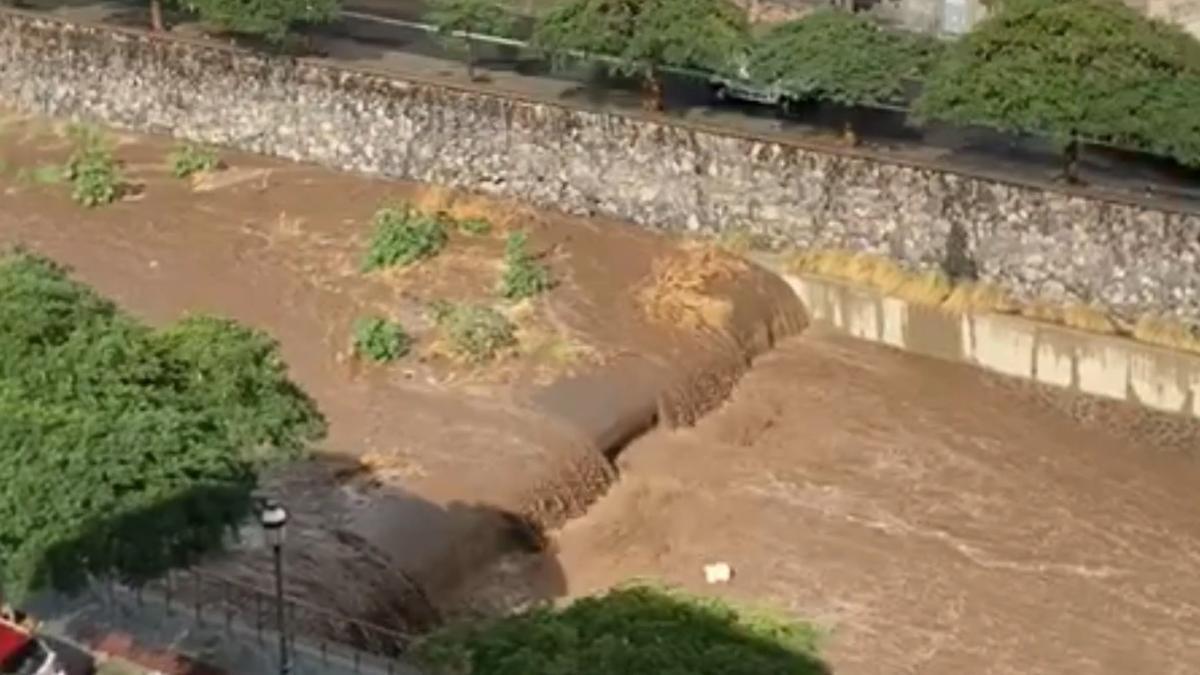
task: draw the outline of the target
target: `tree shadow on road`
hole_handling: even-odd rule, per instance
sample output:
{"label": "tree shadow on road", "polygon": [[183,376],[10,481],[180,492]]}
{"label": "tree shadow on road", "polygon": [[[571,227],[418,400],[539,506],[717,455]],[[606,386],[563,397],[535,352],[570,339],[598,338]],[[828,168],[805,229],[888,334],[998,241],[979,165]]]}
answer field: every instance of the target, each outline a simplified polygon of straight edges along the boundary
{"label": "tree shadow on road", "polygon": [[[826,675],[832,671],[817,655],[819,633],[810,626],[657,587],[631,586],[556,609],[551,603],[567,594],[566,577],[542,533],[518,515],[486,504],[436,504],[369,476],[346,474],[348,462],[299,462],[270,475],[262,488],[288,503],[291,512],[283,551],[288,632],[297,638],[295,649],[322,656],[316,667],[323,671],[325,652],[372,655],[384,661],[412,656],[428,667],[430,675],[455,672],[596,675]],[[269,670],[275,656],[271,636],[276,628],[273,557],[256,523],[246,523],[239,538],[228,542],[228,552],[206,558],[189,570],[142,583],[160,564],[180,560],[198,548],[163,549],[176,555],[153,555],[120,568],[131,585],[108,583],[102,601],[33,610],[65,627],[64,633],[95,647],[111,645],[154,659],[176,659],[175,649],[190,656],[175,660],[191,673],[253,671],[228,668],[254,662]],[[508,616],[491,615],[446,623],[447,602],[462,599],[454,593],[503,557],[537,559],[535,592],[524,597],[536,608]],[[107,536],[135,523],[160,529],[178,521],[179,503],[197,504],[192,495],[160,512],[145,512],[117,527],[108,522],[95,531]],[[95,547],[94,535],[85,534],[48,555],[45,580],[63,581],[61,568],[86,545]],[[363,480],[376,485],[372,493],[363,492]]]}
{"label": "tree shadow on road", "polygon": [[[542,533],[517,514],[485,504],[431,502],[365,471],[353,459],[324,457],[273,469],[256,491],[191,490],[134,513],[109,518],[101,515],[70,538],[49,547],[33,575],[34,587],[59,591],[41,593],[25,606],[54,631],[96,648],[111,642],[123,650],[171,660],[176,649],[191,657],[187,672],[201,673],[202,663],[226,672],[257,672],[229,668],[242,662],[260,663],[269,669],[275,654],[270,636],[279,632],[273,551],[254,517],[235,524],[225,516],[247,512],[241,505],[266,495],[280,500],[290,511],[282,553],[287,632],[320,663],[328,653],[385,664],[402,656],[415,636],[441,626],[447,598],[462,581],[503,555],[538,553],[545,543]],[[553,598],[566,592],[562,571],[555,565],[542,567],[541,590]],[[211,527],[196,527],[195,519],[212,516]]]}

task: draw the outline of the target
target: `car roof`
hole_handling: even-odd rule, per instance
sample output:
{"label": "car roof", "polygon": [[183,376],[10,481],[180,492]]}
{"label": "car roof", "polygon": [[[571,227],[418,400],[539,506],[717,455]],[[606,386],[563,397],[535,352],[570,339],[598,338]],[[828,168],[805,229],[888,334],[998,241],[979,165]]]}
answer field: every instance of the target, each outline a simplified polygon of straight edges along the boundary
{"label": "car roof", "polygon": [[0,664],[6,664],[23,650],[33,639],[28,632],[6,621],[0,620]]}

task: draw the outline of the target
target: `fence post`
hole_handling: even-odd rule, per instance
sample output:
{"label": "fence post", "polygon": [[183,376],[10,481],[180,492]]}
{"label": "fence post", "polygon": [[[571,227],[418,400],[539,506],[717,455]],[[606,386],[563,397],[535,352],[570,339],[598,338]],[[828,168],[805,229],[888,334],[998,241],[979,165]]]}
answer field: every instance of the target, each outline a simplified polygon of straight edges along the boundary
{"label": "fence post", "polygon": [[172,603],[172,583],[173,575],[171,570],[167,570],[165,581],[165,590],[164,594],[165,598],[166,613],[168,617],[173,616]]}
{"label": "fence post", "polygon": [[233,612],[231,604],[231,585],[227,580],[223,580],[222,582],[225,623],[225,631],[228,635],[231,631],[232,615]]}
{"label": "fence post", "polygon": [[193,571],[191,574],[194,581],[194,595],[193,600],[194,604],[195,620],[198,624],[203,625],[201,599],[201,579],[199,575]]}
{"label": "fence post", "polygon": [[255,624],[256,634],[259,644],[261,645],[263,641],[262,620],[262,606],[261,602],[262,598],[261,594],[256,589],[253,594],[255,605],[254,615],[255,613]]}

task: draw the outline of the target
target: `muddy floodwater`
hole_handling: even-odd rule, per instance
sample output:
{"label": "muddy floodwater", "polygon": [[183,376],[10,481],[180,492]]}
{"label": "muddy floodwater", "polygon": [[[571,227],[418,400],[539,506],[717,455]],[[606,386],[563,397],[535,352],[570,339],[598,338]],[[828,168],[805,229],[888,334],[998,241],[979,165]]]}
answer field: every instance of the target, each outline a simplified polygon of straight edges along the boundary
{"label": "muddy floodwater", "polygon": [[[44,120],[11,122],[0,142],[0,248],[19,244],[73,267],[77,277],[155,325],[195,311],[231,316],[277,337],[292,373],[330,418],[331,433],[322,450],[346,465],[315,462],[287,469],[269,488],[283,495],[292,511],[289,594],[358,618],[419,631],[458,611],[505,609],[530,600],[562,600],[646,576],[771,607],[816,622],[827,631],[826,654],[835,675],[1189,675],[1200,671],[1200,435],[1194,422],[1047,390],[805,328],[803,309],[776,276],[734,257],[633,228],[494,202],[477,207],[497,228],[490,235],[453,231],[444,253],[409,270],[367,275],[360,263],[377,207],[427,197],[430,190],[227,153],[228,170],[190,182],[171,178],[164,163],[168,140],[116,137],[116,152],[138,188],[119,204],[91,211],[74,206],[52,171],[71,151],[64,135]],[[441,356],[425,307],[431,301],[494,302],[507,233],[524,232],[557,281],[546,297],[509,310],[519,325],[521,353],[484,368],[467,368]],[[353,324],[367,313],[399,319],[419,337],[415,353],[392,367],[373,367],[347,355]],[[270,589],[270,559],[261,550],[219,561],[233,577]],[[735,571],[729,584],[705,586],[702,568],[721,561]],[[657,419],[659,428],[623,444]]]}
{"label": "muddy floodwater", "polygon": [[[620,457],[621,479],[602,501],[558,533],[556,555],[540,563],[563,570],[570,595],[584,594],[636,576],[655,578],[779,607],[816,620],[830,631],[827,654],[837,675],[1086,674],[1183,674],[1200,672],[1200,470],[1189,451],[1197,447],[1194,426],[1146,416],[1135,409],[1084,400],[1070,402],[962,367],[919,358],[811,330],[757,361],[726,406],[689,430],[655,432],[631,445]],[[704,586],[702,567],[711,562],[728,562],[736,574],[728,586]]]}

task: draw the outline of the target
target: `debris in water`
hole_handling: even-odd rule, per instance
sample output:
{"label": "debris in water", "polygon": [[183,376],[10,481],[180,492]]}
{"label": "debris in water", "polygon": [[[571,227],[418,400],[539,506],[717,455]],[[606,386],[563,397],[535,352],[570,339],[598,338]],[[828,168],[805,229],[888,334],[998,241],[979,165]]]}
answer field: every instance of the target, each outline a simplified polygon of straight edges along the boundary
{"label": "debris in water", "polygon": [[703,566],[706,582],[710,584],[727,583],[732,579],[733,573],[731,566],[727,563],[721,562]]}

